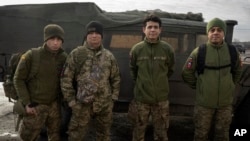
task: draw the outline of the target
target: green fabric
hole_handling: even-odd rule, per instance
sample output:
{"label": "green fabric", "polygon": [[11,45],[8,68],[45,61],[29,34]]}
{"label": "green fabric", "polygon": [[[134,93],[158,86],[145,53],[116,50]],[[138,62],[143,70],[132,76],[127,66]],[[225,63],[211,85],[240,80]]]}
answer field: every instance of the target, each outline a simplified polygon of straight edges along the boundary
{"label": "green fabric", "polygon": [[50,24],[44,27],[44,42],[53,37],[58,37],[64,41],[64,31],[62,27],[58,25],[54,24]]}
{"label": "green fabric", "polygon": [[213,27],[220,27],[224,32],[226,35],[226,25],[224,21],[218,18],[216,18],[212,19],[212,20],[208,22],[206,30],[207,30],[207,34],[209,30]]}
{"label": "green fabric", "polygon": [[[231,72],[231,67],[226,68],[217,70],[209,69],[205,69],[203,74],[197,75],[196,72],[197,62],[198,46],[190,55],[185,64],[183,68],[182,75],[183,80],[192,88],[196,88],[196,104],[206,107],[215,108],[231,105],[232,104],[234,89],[235,91],[235,85],[239,80],[242,70],[240,59],[236,60],[235,72],[233,75]],[[226,43],[219,46],[215,46],[208,42],[207,44],[205,64],[211,66],[222,66],[231,63],[229,50]],[[190,68],[190,63],[192,64]],[[239,52],[238,57],[239,59]]]}
{"label": "green fabric", "polygon": [[173,73],[175,60],[173,48],[165,42],[160,40],[156,43],[150,43],[145,40],[140,42],[134,46],[131,50],[130,55],[131,58],[130,63],[130,69],[133,80],[135,80],[135,85],[134,90],[135,100],[144,103],[152,104],[167,100],[169,92],[169,83],[168,79]]}
{"label": "green fabric", "polygon": [[57,54],[49,52],[49,51],[45,49],[45,45],[39,50],[40,58],[41,58],[38,64],[39,68],[34,76],[30,77],[31,69],[34,64],[32,66],[32,52],[31,50],[25,53],[21,58],[16,71],[14,78],[14,84],[18,95],[24,105],[34,102],[42,104],[49,104],[57,99],[61,91],[60,90],[60,81],[59,77],[61,73],[66,57],[66,53],[62,50],[60,50]]}
{"label": "green fabric", "polygon": [[35,78],[35,76],[38,72],[39,68],[40,56],[40,52],[39,54],[41,47],[38,48],[33,48],[31,49],[32,57],[31,69],[29,74],[29,78],[27,79],[32,79],[34,76]]}
{"label": "green fabric", "polygon": [[[16,100],[18,99],[18,96],[13,82],[13,78],[17,67],[22,55],[24,54],[24,52],[20,52],[12,55],[9,64],[10,69],[10,73],[11,74],[7,75],[7,80],[3,83],[4,93],[5,91],[5,96],[9,98],[9,101]],[[32,55],[32,64],[28,79],[28,80],[33,77],[34,77],[38,70],[39,66],[38,62],[39,62],[40,57],[39,50],[41,48],[33,48],[31,49]]]}

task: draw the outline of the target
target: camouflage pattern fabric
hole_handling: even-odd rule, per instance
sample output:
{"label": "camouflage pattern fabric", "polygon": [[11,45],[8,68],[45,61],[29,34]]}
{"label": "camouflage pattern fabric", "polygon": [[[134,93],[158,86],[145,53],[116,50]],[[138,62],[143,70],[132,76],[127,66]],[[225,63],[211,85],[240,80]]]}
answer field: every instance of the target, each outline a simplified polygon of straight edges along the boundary
{"label": "camouflage pattern fabric", "polygon": [[36,106],[36,110],[38,114],[37,116],[32,115],[28,115],[23,117],[23,121],[20,128],[19,133],[23,141],[36,141],[39,136],[41,130],[44,126],[44,124],[47,128],[48,137],[48,141],[60,141],[60,126],[61,120],[60,105],[57,104],[59,103],[55,101],[50,105],[45,105],[39,104],[41,105]]}
{"label": "camouflage pattern fabric", "polygon": [[95,109],[93,105],[92,104],[78,103],[72,107],[72,115],[68,130],[69,137],[69,141],[82,141],[87,132],[88,126],[90,120],[94,115],[96,122],[96,127],[95,125],[96,131],[96,141],[110,141],[110,130],[112,122],[112,113],[113,103],[111,100],[107,102],[106,101],[105,105],[101,105],[102,109],[100,112],[95,112],[94,114]]}
{"label": "camouflage pattern fabric", "polygon": [[169,101],[164,101],[154,104],[145,104],[140,102],[136,102],[138,111],[136,116],[136,120],[135,127],[133,131],[133,140],[131,141],[144,141],[145,131],[149,121],[149,115],[153,116],[152,117],[152,123],[154,127],[154,141],[168,141],[168,137],[167,134],[169,126]]}
{"label": "camouflage pattern fabric", "polygon": [[132,100],[131,101],[128,108],[127,117],[130,122],[134,124],[136,121],[136,116],[135,115],[137,114],[138,110],[137,109],[137,105],[134,99]]}
{"label": "camouflage pattern fabric", "polygon": [[207,141],[210,129],[212,126],[212,124],[215,124],[214,133],[214,139],[211,140],[216,141],[229,141],[229,130],[232,119],[232,106],[228,106],[216,109],[212,108],[207,108],[200,106],[196,105],[194,111],[194,117],[195,131],[194,140],[197,141]]}
{"label": "camouflage pattern fabric", "polygon": [[83,82],[79,83],[81,85],[78,85],[76,99],[81,102],[84,103],[92,103],[94,99],[94,95],[96,94],[98,89],[98,85],[97,81],[95,81],[90,78],[86,78],[81,80],[79,80]]}
{"label": "camouflage pattern fabric", "polygon": [[[90,101],[94,101],[99,102],[102,106],[106,102],[104,101],[110,99],[117,100],[118,98],[120,87],[120,74],[117,62],[115,58],[111,52],[107,50],[102,46],[100,50],[96,51],[97,50],[92,50],[87,47],[87,43],[82,46],[78,47],[71,52],[67,58],[65,66],[64,71],[61,78],[61,86],[64,97],[66,101],[70,102],[75,100],[84,102],[83,98],[89,94],[94,95],[94,99]],[[77,83],[77,89],[72,85],[75,80]],[[79,95],[75,98],[76,93]],[[101,104],[100,102],[105,102]]]}
{"label": "camouflage pattern fabric", "polygon": [[[94,117],[97,122],[96,127],[97,132],[96,135],[96,141],[110,141],[110,129],[112,121],[112,116],[113,100],[117,100],[118,98],[120,87],[120,74],[117,62],[113,54],[102,46],[97,50],[90,49],[90,48],[85,41],[84,46],[79,46],[70,53],[66,61],[65,68],[61,78],[61,86],[64,98],[69,104],[72,109],[72,115],[68,131],[70,141],[81,141],[85,135],[90,118]],[[75,80],[77,84],[76,87],[73,84]]]}
{"label": "camouflage pattern fabric", "polygon": [[[93,102],[94,98],[94,95],[96,95],[98,91],[99,87],[99,82],[101,79],[101,75],[102,71],[100,67],[101,66],[97,64],[93,64],[91,67],[91,68],[90,72],[86,72],[85,76],[87,77],[82,79],[81,79],[78,86],[77,96],[77,100],[83,103],[89,103]],[[97,63],[96,61],[95,63]]]}

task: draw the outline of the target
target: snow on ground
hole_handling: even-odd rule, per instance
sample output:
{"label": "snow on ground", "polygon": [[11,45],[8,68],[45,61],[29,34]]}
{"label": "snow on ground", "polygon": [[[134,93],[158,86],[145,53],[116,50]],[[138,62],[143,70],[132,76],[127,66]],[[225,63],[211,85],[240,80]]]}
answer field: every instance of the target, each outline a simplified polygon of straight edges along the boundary
{"label": "snow on ground", "polygon": [[0,82],[0,128],[0,141],[9,141],[11,138],[11,141],[19,141],[18,134],[19,133],[15,132],[14,121],[14,116],[12,112],[13,103],[9,102],[8,98],[6,97],[5,96],[4,91],[2,86],[2,82]]}

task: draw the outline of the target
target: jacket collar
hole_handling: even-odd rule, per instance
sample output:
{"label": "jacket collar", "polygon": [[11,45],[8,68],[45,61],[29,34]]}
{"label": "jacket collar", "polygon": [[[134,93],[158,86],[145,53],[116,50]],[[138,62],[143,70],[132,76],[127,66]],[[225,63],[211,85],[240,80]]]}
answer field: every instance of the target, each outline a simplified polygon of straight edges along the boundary
{"label": "jacket collar", "polygon": [[61,48],[59,48],[59,50],[55,52],[51,51],[47,46],[45,42],[42,47],[43,50],[47,53],[53,54],[57,54],[63,52],[65,51]]}
{"label": "jacket collar", "polygon": [[223,43],[219,45],[212,44],[209,40],[207,43],[207,45],[217,49],[219,49],[226,45],[225,41],[223,41]]}
{"label": "jacket collar", "polygon": [[156,44],[160,42],[160,38],[159,36],[156,42],[150,42],[145,36],[144,40],[146,43],[151,44]]}
{"label": "jacket collar", "polygon": [[83,46],[92,51],[97,55],[102,53],[101,52],[105,49],[104,48],[103,44],[99,45],[101,46],[96,49],[94,49],[90,46],[89,45],[86,41],[85,41],[83,45]]}

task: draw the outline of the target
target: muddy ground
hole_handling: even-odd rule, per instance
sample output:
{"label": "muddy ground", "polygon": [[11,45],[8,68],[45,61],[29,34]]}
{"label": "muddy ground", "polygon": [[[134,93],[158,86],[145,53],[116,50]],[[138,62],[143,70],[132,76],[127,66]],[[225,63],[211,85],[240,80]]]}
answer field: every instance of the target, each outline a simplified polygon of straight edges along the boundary
{"label": "muddy ground", "polygon": [[[169,139],[172,141],[192,141],[193,133],[193,126],[191,118],[183,117],[171,117],[171,119],[169,131]],[[0,116],[0,141],[19,141],[18,135],[16,131],[15,133],[14,126],[14,116],[11,111],[11,104],[5,105],[3,107],[2,100],[1,103],[1,110],[5,111],[5,114]],[[126,114],[122,113],[114,113],[114,121],[112,127],[112,141],[130,141],[132,136],[132,125],[127,121]],[[149,126],[146,133],[146,141],[152,141],[152,135],[153,133],[152,126]],[[85,141],[93,141],[94,139],[94,128],[91,128],[89,135],[86,138],[88,139]],[[42,137],[38,140],[41,141],[47,141],[46,136],[40,136]],[[67,141],[66,137],[64,136],[62,140]],[[92,121],[92,127],[94,127],[94,121]]]}
{"label": "muddy ground", "polygon": [[[171,117],[171,121],[169,131],[169,139],[172,141],[191,141],[193,140],[192,135],[193,137],[193,126],[190,118],[181,117],[182,122],[180,122],[180,117]],[[112,141],[130,141],[132,136],[132,126],[126,119],[126,115],[124,114],[114,113],[114,123],[112,127]],[[14,118],[13,120],[14,115],[10,113],[5,115],[0,118],[0,141],[19,141],[18,134],[14,130]],[[152,136],[153,132],[152,126],[149,126],[146,133],[146,141],[151,141],[153,140]],[[91,128],[90,132],[89,130],[89,134],[86,138],[86,141],[94,141],[94,128]],[[39,140],[40,141],[47,141],[46,136],[42,135]],[[67,141],[66,137],[64,136],[62,140]]]}
{"label": "muddy ground", "polygon": [[[2,87],[2,83],[0,83],[0,137],[0,141],[20,141],[20,139],[17,132],[15,132],[14,121],[14,116],[12,112],[12,108],[13,104],[7,100],[9,99],[4,96],[3,88]],[[193,139],[193,129],[192,118],[190,117],[171,117],[170,124],[169,133],[169,139],[172,141],[192,141]],[[132,126],[128,120],[127,121],[126,113],[114,113],[114,119],[112,127],[112,141],[130,141],[132,137]],[[153,141],[152,137],[153,131],[152,126],[149,126],[146,132],[146,141]],[[92,121],[91,128],[89,132],[89,134],[86,141],[93,141],[94,139],[94,121]],[[41,141],[47,141],[46,136],[40,136],[42,137],[38,140]],[[66,137],[64,135],[63,140],[67,141],[66,140]]]}
{"label": "muddy ground", "polygon": [[[7,98],[4,95],[2,85],[0,85],[0,141],[20,141],[20,139],[17,132],[15,132],[14,121],[14,116],[12,112],[13,103],[9,102]],[[192,141],[193,137],[194,125],[193,127],[192,117],[183,117],[177,116],[179,117],[170,116],[170,125],[168,135],[170,141]],[[112,136],[111,134],[112,141],[131,141],[132,135],[132,125],[127,119],[126,113],[114,113],[114,118],[112,128]],[[250,117],[249,111],[250,105],[250,94],[248,94],[243,101],[237,110],[236,114],[235,112],[233,128],[231,128],[231,137],[237,129],[245,128],[250,131]],[[85,141],[94,141],[94,130],[95,124],[93,120],[91,126],[91,127],[87,137]],[[250,133],[249,131],[246,137],[234,137],[229,140],[231,141],[250,141]],[[152,126],[149,125],[146,134],[146,141],[150,141],[154,140],[152,139],[153,131]],[[45,133],[37,141],[47,141]],[[67,137],[63,135],[62,141],[67,141]]]}

